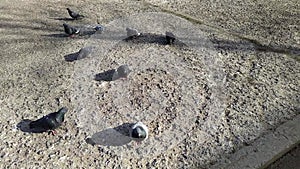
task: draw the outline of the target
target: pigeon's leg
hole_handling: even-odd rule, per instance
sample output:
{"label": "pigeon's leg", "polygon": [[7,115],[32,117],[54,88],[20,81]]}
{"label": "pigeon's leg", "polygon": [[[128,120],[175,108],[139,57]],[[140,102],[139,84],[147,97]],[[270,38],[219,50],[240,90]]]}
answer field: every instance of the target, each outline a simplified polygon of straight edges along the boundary
{"label": "pigeon's leg", "polygon": [[53,136],[57,134],[58,133],[54,130],[50,130],[49,133],[50,135],[50,132]]}
{"label": "pigeon's leg", "polygon": [[123,81],[127,81],[128,80],[127,76],[125,77],[124,77],[119,78]]}
{"label": "pigeon's leg", "polygon": [[142,144],[142,142],[140,141],[136,141],[135,145],[138,147],[140,147]]}
{"label": "pigeon's leg", "polygon": [[134,141],[133,146],[134,147],[142,146],[141,145],[141,141]]}

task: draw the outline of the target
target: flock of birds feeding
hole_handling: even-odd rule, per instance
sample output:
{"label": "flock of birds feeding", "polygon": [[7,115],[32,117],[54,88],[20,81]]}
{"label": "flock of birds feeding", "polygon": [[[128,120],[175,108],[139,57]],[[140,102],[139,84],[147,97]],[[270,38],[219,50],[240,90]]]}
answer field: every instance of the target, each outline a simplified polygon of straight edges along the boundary
{"label": "flock of birds feeding", "polygon": [[[29,127],[30,131],[35,132],[45,132],[52,133],[54,136],[56,133],[55,129],[56,129],[61,126],[64,121],[64,117],[65,115],[68,110],[65,106],[56,112],[51,113],[36,120],[29,123]],[[148,138],[148,127],[141,122],[138,122],[132,125],[131,126],[129,132],[129,136],[134,140],[139,142]],[[127,77],[130,72],[128,65],[122,65],[117,68],[112,70],[113,77],[112,80],[116,80],[120,78],[127,78]],[[80,30],[79,28],[75,28],[65,23],[63,24],[65,33],[71,37],[74,37],[74,35],[79,34]],[[126,28],[128,38],[135,38],[142,35],[142,34],[135,29],[131,28]],[[84,18],[84,16],[78,13],[73,11],[69,8],[67,8],[67,10],[70,16],[73,20],[76,20]],[[173,44],[175,40],[175,36],[174,34],[170,32],[166,32],[166,38],[167,44]],[[98,29],[99,31],[99,27],[95,27],[96,32]]]}

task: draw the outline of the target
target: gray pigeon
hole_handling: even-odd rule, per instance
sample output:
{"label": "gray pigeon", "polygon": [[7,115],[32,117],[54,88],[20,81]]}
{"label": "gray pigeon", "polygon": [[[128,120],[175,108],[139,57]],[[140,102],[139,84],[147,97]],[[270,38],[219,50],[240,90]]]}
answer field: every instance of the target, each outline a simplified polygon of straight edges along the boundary
{"label": "gray pigeon", "polygon": [[136,29],[130,28],[126,28],[127,33],[127,37],[132,37],[133,38],[141,35],[141,33],[139,33]]}
{"label": "gray pigeon", "polygon": [[134,140],[139,142],[144,140],[148,138],[148,129],[146,125],[145,126],[142,122],[138,122],[136,123],[131,127],[130,132],[130,134],[129,132],[131,138]]}
{"label": "gray pigeon", "polygon": [[84,18],[84,16],[77,13],[73,11],[69,8],[67,8],[69,14],[74,20],[75,18],[75,20]]}
{"label": "gray pigeon", "polygon": [[80,33],[80,30],[65,23],[63,24],[65,33],[72,37],[73,36]]}
{"label": "gray pigeon", "polygon": [[176,36],[171,32],[166,32],[166,36],[167,44],[173,44],[176,38]]}
{"label": "gray pigeon", "polygon": [[120,78],[127,78],[127,77],[131,71],[128,66],[129,65],[122,65],[118,67],[115,71],[113,75],[112,80],[116,80]]}
{"label": "gray pigeon", "polygon": [[78,52],[78,56],[77,56],[76,60],[78,60],[88,57],[92,51],[93,51],[95,47],[93,46],[89,46],[81,48]]}
{"label": "gray pigeon", "polygon": [[59,112],[54,112],[42,117],[42,118],[39,119],[31,122],[29,123],[29,127],[32,131],[41,132],[45,132],[50,131],[54,136],[55,132],[55,129],[59,127],[63,123],[65,114],[68,110],[65,106],[58,111]]}

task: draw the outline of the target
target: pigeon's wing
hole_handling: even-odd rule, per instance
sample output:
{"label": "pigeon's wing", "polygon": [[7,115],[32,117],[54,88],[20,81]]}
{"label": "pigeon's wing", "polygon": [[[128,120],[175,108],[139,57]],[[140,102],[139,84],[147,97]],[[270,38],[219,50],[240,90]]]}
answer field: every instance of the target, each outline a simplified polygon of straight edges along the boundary
{"label": "pigeon's wing", "polygon": [[88,57],[90,54],[94,49],[94,47],[92,46],[89,46],[85,47],[79,50],[77,60],[78,60]]}
{"label": "pigeon's wing", "polygon": [[79,19],[84,17],[85,16],[81,15],[80,14],[75,12],[68,8],[67,8],[69,15],[74,19]]}
{"label": "pigeon's wing", "polygon": [[33,130],[38,131],[42,132],[50,130],[54,128],[55,126],[55,122],[53,122],[53,121],[49,116],[48,114],[47,116],[45,116],[35,121],[32,121],[29,125],[30,129],[35,129]]}
{"label": "pigeon's wing", "polygon": [[68,12],[68,13],[72,18],[76,18],[78,14],[71,10],[72,9],[67,8]]}
{"label": "pigeon's wing", "polygon": [[128,66],[129,65],[122,65],[118,67],[117,71],[120,78],[127,78],[127,77],[131,71]]}
{"label": "pigeon's wing", "polygon": [[78,28],[72,27],[72,34],[79,34],[80,33],[80,29]]}
{"label": "pigeon's wing", "polygon": [[114,73],[112,75],[112,81],[116,80],[120,78],[121,78],[118,72],[119,71],[114,71]]}
{"label": "pigeon's wing", "polygon": [[47,123],[50,129],[52,130],[60,126],[61,123],[57,120],[57,116],[58,116],[57,112],[53,112],[55,113],[51,113],[46,116],[47,117],[46,121],[47,119]]}
{"label": "pigeon's wing", "polygon": [[80,29],[78,29],[69,25],[65,24],[63,24],[65,33],[69,35],[78,34],[80,31]]}
{"label": "pigeon's wing", "polygon": [[72,35],[72,30],[70,26],[66,24],[63,24],[65,33],[70,35],[71,33]]}

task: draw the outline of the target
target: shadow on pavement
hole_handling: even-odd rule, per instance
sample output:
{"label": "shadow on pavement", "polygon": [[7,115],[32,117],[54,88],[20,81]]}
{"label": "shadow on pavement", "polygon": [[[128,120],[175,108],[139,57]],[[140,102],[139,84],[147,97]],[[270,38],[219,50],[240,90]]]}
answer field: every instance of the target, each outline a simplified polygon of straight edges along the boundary
{"label": "shadow on pavement", "polygon": [[56,20],[69,21],[74,21],[76,19],[64,17],[58,17],[56,18],[50,18]]}
{"label": "shadow on pavement", "polygon": [[21,121],[17,124],[17,128],[23,132],[28,133],[39,133],[46,132],[45,130],[36,128],[30,129],[29,125],[32,121],[33,120],[25,119]]}
{"label": "shadow on pavement", "polygon": [[132,123],[125,123],[121,125],[114,128],[109,128],[93,134],[91,137],[86,139],[86,142],[89,144],[94,145],[113,146],[122,146],[132,141],[131,137],[129,135],[130,127],[134,124]]}
{"label": "shadow on pavement", "polygon": [[94,80],[99,81],[112,81],[117,79],[114,77],[116,71],[115,69],[112,69],[96,74]]}

